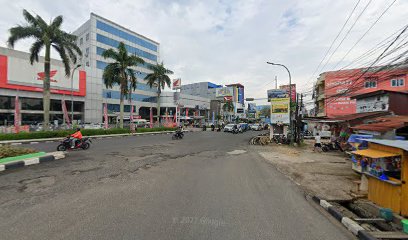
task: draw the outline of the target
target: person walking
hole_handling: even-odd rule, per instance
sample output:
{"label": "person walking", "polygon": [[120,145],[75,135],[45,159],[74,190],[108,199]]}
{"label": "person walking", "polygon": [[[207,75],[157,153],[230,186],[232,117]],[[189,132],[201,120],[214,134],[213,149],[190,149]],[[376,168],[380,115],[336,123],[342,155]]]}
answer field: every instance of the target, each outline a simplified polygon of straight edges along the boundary
{"label": "person walking", "polygon": [[322,149],[321,141],[321,137],[317,131],[315,138],[313,151],[314,152],[317,150],[315,149],[320,149],[319,151],[323,150]]}

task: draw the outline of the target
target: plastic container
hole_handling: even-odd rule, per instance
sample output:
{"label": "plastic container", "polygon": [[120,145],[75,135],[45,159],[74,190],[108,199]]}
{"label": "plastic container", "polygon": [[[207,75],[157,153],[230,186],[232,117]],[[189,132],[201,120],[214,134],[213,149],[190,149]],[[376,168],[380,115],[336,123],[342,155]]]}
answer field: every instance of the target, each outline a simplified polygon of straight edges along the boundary
{"label": "plastic container", "polygon": [[401,220],[401,222],[403,226],[403,231],[406,233],[408,233],[408,219],[405,219]]}
{"label": "plastic container", "polygon": [[[392,221],[393,219],[393,213],[391,209],[387,208],[381,208],[379,211],[379,213],[380,217],[386,220],[387,221]],[[407,231],[408,229],[408,220],[407,222]]]}

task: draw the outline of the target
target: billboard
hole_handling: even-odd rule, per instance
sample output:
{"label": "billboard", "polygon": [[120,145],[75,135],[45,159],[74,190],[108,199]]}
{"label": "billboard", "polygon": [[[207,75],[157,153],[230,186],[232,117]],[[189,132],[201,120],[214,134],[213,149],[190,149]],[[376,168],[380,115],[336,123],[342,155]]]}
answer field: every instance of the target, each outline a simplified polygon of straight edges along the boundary
{"label": "billboard", "polygon": [[[296,100],[296,84],[291,84],[292,88],[291,91],[291,95],[290,93],[292,101],[293,102],[297,101]],[[281,85],[279,88],[283,90],[286,90],[289,94],[290,86],[290,85]]]}
{"label": "billboard", "polygon": [[271,123],[274,124],[289,124],[289,99],[288,97],[286,98],[272,98],[271,101]]}
{"label": "billboard", "polygon": [[[34,62],[32,66],[28,59],[10,56],[0,55],[0,88],[19,90],[37,92],[43,92],[43,83],[45,76],[43,62]],[[50,81],[51,93],[56,94],[64,94],[71,95],[71,77],[65,75],[65,70],[61,62],[62,65],[52,64],[50,69]],[[72,94],[76,96],[86,96],[86,72],[81,70],[74,72],[72,79]]]}
{"label": "billboard", "polygon": [[181,80],[180,78],[178,79],[174,79],[172,84],[172,88],[173,90],[180,89],[181,87]]}
{"label": "billboard", "polygon": [[256,104],[254,103],[248,103],[248,113],[256,113]]}
{"label": "billboard", "polygon": [[217,88],[216,91],[216,97],[222,97],[229,96],[233,96],[233,88],[229,87],[224,87],[222,88]]}
{"label": "billboard", "polygon": [[267,94],[268,102],[272,101],[271,100],[271,99],[276,98],[285,98],[289,97],[287,91],[282,89],[269,89],[271,90],[267,90]]}

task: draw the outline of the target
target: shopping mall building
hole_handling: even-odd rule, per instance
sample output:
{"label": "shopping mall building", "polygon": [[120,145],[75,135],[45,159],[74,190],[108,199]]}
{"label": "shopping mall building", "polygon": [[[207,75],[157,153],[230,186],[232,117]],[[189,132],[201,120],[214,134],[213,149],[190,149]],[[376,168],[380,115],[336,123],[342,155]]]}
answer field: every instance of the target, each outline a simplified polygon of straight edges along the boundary
{"label": "shopping mall building", "polygon": [[[62,62],[54,59],[51,62],[51,98],[50,121],[62,121],[63,115],[61,103],[65,101],[68,113],[71,113],[71,96],[74,102],[73,107],[74,119],[83,122],[98,123],[103,122],[103,106],[106,102],[110,122],[116,122],[119,110],[120,95],[119,86],[115,86],[111,89],[106,88],[102,79],[103,71],[110,60],[102,58],[103,51],[110,48],[116,48],[120,42],[124,42],[128,51],[140,57],[145,61],[144,65],[136,67],[138,83],[137,88],[132,94],[132,103],[135,107],[134,114],[148,120],[151,108],[156,117],[157,111],[157,93],[155,88],[151,89],[143,79],[150,71],[147,67],[160,61],[160,44],[155,41],[121,26],[91,12],[90,18],[73,33],[78,36],[77,43],[83,54],[80,60],[81,67],[73,73],[72,78],[65,76]],[[30,124],[36,122],[42,122],[43,113],[42,106],[42,81],[44,76],[43,69],[44,59],[40,58],[38,63],[30,64],[28,53],[18,51],[6,48],[0,48],[0,125],[11,124],[14,120],[15,96],[19,96],[20,114],[21,124]],[[209,108],[209,99],[197,97],[181,96],[185,106],[196,107],[202,109]],[[161,110],[162,116],[166,115],[166,108],[173,107],[175,110],[175,100],[171,106],[168,95],[161,100],[165,104]],[[130,103],[126,100],[125,109],[125,117],[130,115],[131,107]]]}

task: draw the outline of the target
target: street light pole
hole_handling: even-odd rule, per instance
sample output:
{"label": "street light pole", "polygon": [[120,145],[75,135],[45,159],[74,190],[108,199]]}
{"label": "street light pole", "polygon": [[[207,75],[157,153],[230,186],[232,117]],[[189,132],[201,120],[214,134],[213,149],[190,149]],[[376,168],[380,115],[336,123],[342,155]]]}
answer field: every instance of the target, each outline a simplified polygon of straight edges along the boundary
{"label": "street light pole", "polygon": [[283,67],[287,70],[289,77],[289,104],[290,102],[289,111],[289,126],[291,135],[290,138],[290,144],[292,145],[294,140],[293,131],[292,114],[291,108],[292,100],[292,91],[291,78],[291,74],[289,70],[286,66],[282,64],[276,63],[267,62],[267,64],[269,64]]}
{"label": "street light pole", "polygon": [[79,64],[72,70],[71,79],[71,126],[73,127],[74,114],[73,113],[74,102],[73,101],[73,78],[75,70],[77,70],[80,66],[81,68],[81,64]]}

